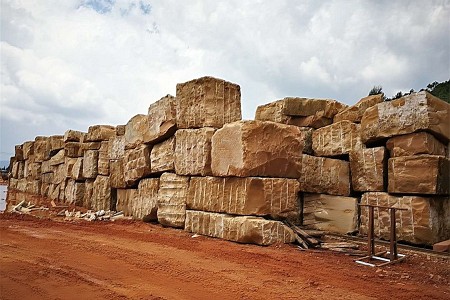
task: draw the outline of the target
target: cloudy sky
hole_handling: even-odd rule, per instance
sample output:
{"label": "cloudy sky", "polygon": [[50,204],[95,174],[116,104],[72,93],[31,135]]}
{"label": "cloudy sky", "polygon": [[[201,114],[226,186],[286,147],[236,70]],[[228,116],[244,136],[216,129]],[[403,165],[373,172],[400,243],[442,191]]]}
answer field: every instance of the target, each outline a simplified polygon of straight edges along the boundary
{"label": "cloudy sky", "polygon": [[381,85],[389,97],[400,91],[419,90],[431,82],[448,80],[450,76],[450,1],[343,1],[304,1],[286,0],[268,1],[230,0],[226,1],[132,0],[1,0],[1,160],[8,159],[16,145],[40,135],[63,134],[67,129],[86,130],[92,124],[124,124],[136,113],[146,113],[149,104],[168,94],[175,95],[176,84],[209,74],[241,85],[242,109],[244,119],[252,119],[258,105],[288,96],[332,98],[351,105],[366,95],[373,85]]}

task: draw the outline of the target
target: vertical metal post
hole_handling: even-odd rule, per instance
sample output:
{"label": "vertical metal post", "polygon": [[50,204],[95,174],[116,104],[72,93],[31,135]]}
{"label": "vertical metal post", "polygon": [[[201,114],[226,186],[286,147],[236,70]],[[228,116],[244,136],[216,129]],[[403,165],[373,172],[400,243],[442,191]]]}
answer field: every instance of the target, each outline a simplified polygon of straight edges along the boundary
{"label": "vertical metal post", "polygon": [[369,212],[369,217],[368,236],[368,254],[370,260],[374,254],[375,256],[375,250],[374,231],[374,207],[372,206],[368,206]]}
{"label": "vertical metal post", "polygon": [[397,260],[398,256],[397,249],[396,230],[396,214],[395,216],[396,211],[394,207],[389,209],[390,213],[390,260],[392,261]]}

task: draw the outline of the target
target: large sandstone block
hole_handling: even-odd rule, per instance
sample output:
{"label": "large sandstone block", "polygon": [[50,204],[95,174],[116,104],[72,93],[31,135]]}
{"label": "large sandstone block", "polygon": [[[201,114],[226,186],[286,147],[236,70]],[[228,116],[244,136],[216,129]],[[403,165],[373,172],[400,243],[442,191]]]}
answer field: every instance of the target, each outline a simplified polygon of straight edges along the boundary
{"label": "large sandstone block", "polygon": [[366,110],[361,121],[361,138],[364,143],[369,143],[398,135],[407,134],[419,131],[428,131],[446,143],[450,140],[450,123],[449,125],[450,116],[449,112],[450,108],[449,104],[425,91],[417,93],[411,94],[398,99],[387,102],[380,103]]}
{"label": "large sandstone block", "polygon": [[34,147],[34,160],[37,162],[41,162],[49,158],[49,151],[47,147],[47,143],[48,137],[39,136],[35,138]]}
{"label": "large sandstone block", "polygon": [[112,188],[120,189],[124,189],[127,185],[125,180],[124,171],[124,164],[123,159],[120,159],[116,160],[111,160],[110,163],[110,183]]}
{"label": "large sandstone block", "polygon": [[83,174],[83,159],[84,158],[81,157],[77,158],[72,168],[70,175],[71,178],[78,181],[84,179]]}
{"label": "large sandstone block", "polygon": [[64,148],[64,136],[60,135],[54,135],[47,138],[47,151],[49,152],[49,156],[52,156],[56,154],[56,152],[57,152]]}
{"label": "large sandstone block", "polygon": [[139,196],[138,191],[138,189],[117,189],[117,195],[116,210],[118,211],[122,211],[125,216],[133,216],[133,207],[135,202],[138,201]]}
{"label": "large sandstone block", "polygon": [[41,180],[28,180],[26,183],[26,185],[25,192],[29,194],[38,195],[40,195],[41,191]]}
{"label": "large sandstone block", "polygon": [[356,123],[360,123],[363,115],[366,110],[371,107],[379,103],[383,102],[383,94],[378,94],[376,95],[371,95],[363,98],[359,100],[356,104],[344,109],[334,116],[333,121],[336,123],[345,120]]}
{"label": "large sandstone block", "polygon": [[157,221],[158,198],[159,184],[159,178],[148,178],[140,180],[138,187],[138,196],[133,203],[132,208],[132,212],[133,218],[138,219],[144,219],[147,221]]}
{"label": "large sandstone block", "polygon": [[93,184],[93,190],[92,197],[91,208],[95,210],[111,210],[111,190],[110,186],[109,177],[107,176],[98,175],[95,180]]}
{"label": "large sandstone block", "polygon": [[77,161],[77,158],[71,158],[65,157],[65,163],[64,163],[66,170],[66,174],[67,178],[71,178],[72,176],[73,167]]}
{"label": "large sandstone block", "polygon": [[106,125],[95,125],[89,127],[88,132],[86,136],[86,142],[92,142],[105,141],[115,136],[115,128],[114,126]]}
{"label": "large sandstone block", "polygon": [[189,210],[186,213],[186,223],[185,230],[194,233],[223,239],[235,242],[262,245],[270,245],[276,243],[291,243],[295,241],[294,235],[291,229],[285,226],[282,222],[264,219],[259,217],[240,216],[236,217],[224,214]]}
{"label": "large sandstone block", "polygon": [[59,165],[51,167],[53,168],[53,179],[52,183],[55,184],[59,184],[63,182],[65,182],[67,176],[66,171],[67,171],[65,165],[63,164],[61,164]]}
{"label": "large sandstone block", "polygon": [[65,197],[66,203],[73,204],[77,206],[81,206],[83,205],[83,201],[85,190],[85,183],[83,182],[76,182],[75,180],[71,179],[67,181],[67,184],[65,190]]}
{"label": "large sandstone block", "polygon": [[174,171],[175,169],[175,137],[172,137],[164,141],[153,146],[150,154],[150,158],[151,172],[154,173],[160,173]]}
{"label": "large sandstone block", "polygon": [[176,173],[180,175],[200,175],[204,176],[208,175],[212,175],[211,166],[211,142],[215,129],[211,128],[202,128],[198,129],[181,129],[176,132],[175,137],[175,164],[174,164]]}
{"label": "large sandstone block", "polygon": [[132,117],[128,122],[125,127],[125,149],[132,149],[144,143],[144,136],[146,135],[148,128],[148,119],[147,115],[139,114]]}
{"label": "large sandstone block", "polygon": [[28,180],[39,180],[41,176],[41,163],[35,162],[32,160],[26,160],[24,166],[24,177]]}
{"label": "large sandstone block", "polygon": [[15,145],[15,152],[14,157],[16,161],[22,161],[24,160],[23,145]]}
{"label": "large sandstone block", "polygon": [[94,188],[94,180],[92,179],[86,179],[85,184],[85,190],[83,200],[83,207],[87,208],[88,209],[92,209],[93,198]]}
{"label": "large sandstone block", "polygon": [[115,136],[109,140],[109,147],[108,151],[109,155],[109,159],[119,159],[124,158],[125,150],[125,136]]}
{"label": "large sandstone block", "polygon": [[49,159],[49,162],[50,166],[56,166],[54,165],[64,164],[65,162],[65,150],[63,149],[61,149],[53,156]]}
{"label": "large sandstone block", "polygon": [[336,159],[320,157],[316,157],[304,154],[302,160],[301,175],[299,179],[301,191],[312,193],[324,193],[332,195],[349,196],[350,194],[350,171],[349,162]]}
{"label": "large sandstone block", "polygon": [[96,150],[86,150],[84,154],[83,161],[83,165],[82,172],[83,178],[89,178],[94,179],[98,174],[98,156],[99,152]]}
{"label": "large sandstone block", "polygon": [[244,215],[269,216],[275,219],[288,219],[297,224],[299,220],[299,200],[298,195],[300,188],[299,182],[294,179],[272,178],[262,178],[252,177],[244,178],[232,177],[228,178],[212,177],[192,177],[189,186],[189,193],[187,199],[187,209],[224,213],[236,215]]}
{"label": "large sandstone block", "polygon": [[117,125],[116,128],[116,136],[124,136],[125,134],[125,129],[126,125]]}
{"label": "large sandstone block", "polygon": [[224,124],[236,121],[241,120],[241,95],[239,85],[235,84],[219,79],[211,77],[203,77],[187,82],[177,84],[176,90],[177,106],[177,122],[178,128],[197,128],[206,127],[221,128]]}
{"label": "large sandstone block", "polygon": [[23,156],[24,160],[28,159],[30,156],[34,154],[34,141],[28,141],[24,142],[22,147],[23,151]]}
{"label": "large sandstone block", "polygon": [[56,184],[53,183],[49,185],[48,193],[48,197],[53,200],[64,200],[65,194],[65,186],[66,184],[64,180],[63,182]]}
{"label": "large sandstone block", "polygon": [[303,196],[303,225],[314,229],[326,231],[334,233],[344,234],[351,233],[357,230],[358,212],[358,199],[351,197],[336,196],[321,194],[309,194],[305,193]]}
{"label": "large sandstone block", "polygon": [[275,177],[298,178],[301,172],[301,155],[304,146],[304,142],[301,131],[298,127],[280,124],[272,122],[252,121],[241,121],[228,124],[216,131],[212,139],[212,159],[211,168],[214,176],[229,176],[248,177],[252,176]]}
{"label": "large sandstone block", "polygon": [[177,128],[176,105],[177,101],[176,98],[170,95],[166,95],[166,96],[155,102],[150,105],[148,111],[148,125],[144,141],[147,143],[154,144],[158,143],[174,135]]}
{"label": "large sandstone block", "polygon": [[388,156],[385,147],[377,147],[375,148],[360,149],[355,151],[351,151],[349,155],[352,185],[352,189],[355,191],[385,191],[387,183],[387,164]]}
{"label": "large sandstone block", "polygon": [[132,186],[136,184],[138,180],[147,176],[151,174],[150,156],[151,146],[146,145],[142,145],[138,147],[138,148],[126,151],[125,155],[124,164],[124,176],[127,186]]}
{"label": "large sandstone block", "polygon": [[426,155],[422,155],[418,156],[404,156],[392,158],[389,159],[388,170],[388,193],[426,194],[449,195],[450,176],[450,160],[442,156]]}
{"label": "large sandstone block", "polygon": [[160,185],[158,195],[158,203],[157,216],[158,222],[165,226],[180,228],[184,228],[186,212],[186,206],[189,184],[189,177],[181,176],[171,173],[163,173],[160,178]]}
{"label": "large sandstone block", "polygon": [[101,141],[101,146],[99,150],[98,163],[98,174],[108,176],[110,171],[110,163],[108,149],[109,151],[109,141]]}
{"label": "large sandstone block", "polygon": [[340,156],[348,153],[353,150],[361,149],[363,144],[361,143],[360,136],[360,127],[358,124],[347,121],[341,121],[313,131],[312,146],[315,156]]}
{"label": "large sandstone block", "polygon": [[[380,205],[382,206],[406,208],[408,211],[396,211],[396,227],[398,240],[418,244],[432,245],[434,243],[450,238],[450,198],[410,196],[394,196],[387,193],[376,192],[364,193],[361,200],[362,204]],[[375,237],[389,239],[390,225],[390,220],[389,211],[385,209],[374,208],[374,213],[375,217],[374,226]],[[362,234],[367,234],[368,224],[368,207],[361,207],[361,223],[360,230]]]}
{"label": "large sandstone block", "polygon": [[391,157],[416,155],[423,154],[437,155],[446,156],[446,147],[440,142],[432,135],[426,132],[419,132],[393,137],[386,141],[386,146],[390,153]]}
{"label": "large sandstone block", "polygon": [[84,139],[86,135],[86,133],[80,131],[72,130],[67,130],[64,135],[63,140],[64,143],[71,142],[83,142]]}
{"label": "large sandstone block", "polygon": [[75,158],[84,156],[83,155],[82,144],[78,142],[66,142],[64,146],[65,156],[68,157]]}

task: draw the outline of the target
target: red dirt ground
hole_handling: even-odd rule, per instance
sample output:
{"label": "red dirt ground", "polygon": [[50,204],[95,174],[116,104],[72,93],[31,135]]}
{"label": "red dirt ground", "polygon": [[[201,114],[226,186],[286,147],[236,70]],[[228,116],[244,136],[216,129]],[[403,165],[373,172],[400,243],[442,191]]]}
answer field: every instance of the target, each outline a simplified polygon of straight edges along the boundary
{"label": "red dirt ground", "polygon": [[301,251],[293,245],[279,245],[268,247],[244,245],[206,237],[191,238],[191,234],[183,231],[140,222],[122,221],[116,222],[58,221],[22,215],[0,214],[0,299],[354,299],[450,299],[450,262],[448,257],[439,257],[409,252],[406,261],[396,265],[374,268],[358,265],[353,262],[354,257],[326,251]]}

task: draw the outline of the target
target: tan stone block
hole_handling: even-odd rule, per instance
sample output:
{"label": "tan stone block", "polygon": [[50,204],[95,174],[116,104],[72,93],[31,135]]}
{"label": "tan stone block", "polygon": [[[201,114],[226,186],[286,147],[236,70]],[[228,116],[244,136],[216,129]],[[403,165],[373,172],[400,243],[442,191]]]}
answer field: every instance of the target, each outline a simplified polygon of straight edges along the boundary
{"label": "tan stone block", "polygon": [[120,189],[126,188],[126,184],[124,174],[124,166],[123,159],[120,159],[116,160],[111,160],[110,163],[110,183],[112,188],[122,188]]}
{"label": "tan stone block", "polygon": [[366,110],[371,107],[379,103],[383,102],[383,94],[378,94],[376,95],[371,95],[363,98],[359,100],[356,104],[349,107],[341,111],[335,115],[333,121],[336,123],[340,121],[347,120],[356,123],[360,123],[363,115]]}
{"label": "tan stone block", "polygon": [[[396,223],[397,239],[401,241],[405,241],[416,244],[422,244],[431,245],[436,242],[450,238],[450,197],[445,197],[441,198],[437,197],[405,196],[394,196],[387,193],[376,192],[364,193],[361,200],[362,204],[380,205],[382,206],[406,208],[406,211],[396,211]],[[374,232],[376,237],[389,240],[390,222],[389,210],[385,209],[374,208],[374,214],[376,217],[374,223]],[[367,207],[361,207],[361,220],[360,233],[367,234],[369,212]]]}
{"label": "tan stone block", "polygon": [[361,150],[351,151],[349,155],[352,184],[352,189],[355,191],[385,191],[387,183],[387,161],[388,157],[386,149],[383,147],[376,147],[378,148],[359,149]]}
{"label": "tan stone block", "polygon": [[296,179],[273,178],[264,178],[252,177],[244,178],[232,177],[228,178],[212,177],[192,177],[189,186],[189,193],[187,199],[187,209],[224,213],[236,215],[249,215],[264,216],[269,215],[274,219],[288,219],[295,223],[299,221],[299,205],[298,193],[300,189],[299,183]]}
{"label": "tan stone block", "polygon": [[94,179],[98,174],[98,151],[96,150],[86,150],[84,154],[83,161],[83,165],[82,172],[83,178],[89,178]]}
{"label": "tan stone block", "polygon": [[47,183],[49,184],[53,182],[53,178],[54,176],[53,171],[50,173],[46,173],[41,175],[42,184],[43,183]]}
{"label": "tan stone block", "polygon": [[50,184],[49,188],[48,197],[53,200],[64,200],[65,194],[65,186],[66,184],[64,180],[63,182],[56,184]]}
{"label": "tan stone block", "polygon": [[11,170],[11,178],[18,179],[19,177],[19,169],[21,165],[22,167],[22,175],[24,172],[24,162],[20,161],[17,161],[13,163]]}
{"label": "tan stone block", "polygon": [[76,159],[75,163],[74,163],[70,173],[69,173],[71,178],[75,180],[82,180],[84,179],[83,174],[83,159],[84,158],[80,157]]}
{"label": "tan stone block", "polygon": [[426,155],[421,155],[419,156],[404,156],[392,158],[389,159],[388,170],[388,193],[394,193],[417,194],[425,194],[448,195],[449,191],[450,179],[449,175],[450,169],[450,160],[442,156]]}
{"label": "tan stone block", "polygon": [[109,155],[109,159],[119,159],[124,158],[125,150],[125,136],[118,136],[111,138],[109,141],[109,147],[108,151]]}
{"label": "tan stone block", "polygon": [[72,130],[67,130],[64,135],[63,139],[64,143],[71,142],[81,142],[83,141],[86,134],[86,133],[80,131]]}
{"label": "tan stone block", "polygon": [[148,119],[147,115],[139,114],[131,118],[128,122],[125,127],[125,149],[133,149],[140,145],[144,143],[144,136],[148,130]]}
{"label": "tan stone block", "polygon": [[24,177],[28,179],[29,180],[36,180],[40,179],[41,175],[41,163],[34,162],[30,160],[26,160],[24,166]]}
{"label": "tan stone block", "polygon": [[53,172],[52,165],[51,167],[50,160],[46,160],[41,163],[41,174]]}
{"label": "tan stone block", "polygon": [[60,135],[54,135],[47,138],[47,150],[49,151],[50,155],[51,156],[55,155],[58,151],[64,148],[64,136]]}
{"label": "tan stone block", "polygon": [[450,104],[449,104],[425,91],[412,94],[391,101],[380,103],[366,110],[361,121],[361,138],[364,143],[369,143],[373,142],[394,136],[411,133],[419,131],[428,131],[446,143],[450,140],[450,126],[449,122],[450,118]]}
{"label": "tan stone block", "polygon": [[108,149],[109,151],[109,141],[101,141],[101,146],[99,150],[98,167],[98,174],[108,176],[110,171],[110,163]]}
{"label": "tan stone block", "polygon": [[181,129],[176,131],[175,138],[175,170],[178,175],[212,175],[211,168],[211,139],[216,129],[210,128],[201,128],[199,129]]}
{"label": "tan stone block", "polygon": [[38,195],[40,195],[41,189],[41,181],[39,180],[28,180],[26,184],[26,187],[25,192],[29,194]]}
{"label": "tan stone block", "polygon": [[138,196],[133,203],[132,208],[132,212],[133,218],[138,219],[143,219],[148,220],[157,221],[158,198],[159,184],[159,178],[148,178],[140,180],[138,187]]}
{"label": "tan stone block", "polygon": [[154,145],[152,149],[150,154],[151,168],[151,173],[158,173],[174,171],[175,169],[175,137],[172,137],[167,140],[158,144]]}
{"label": "tan stone block", "polygon": [[93,200],[94,186],[94,180],[92,179],[86,179],[85,184],[85,191],[83,199],[83,207],[87,208],[88,209],[92,209],[93,207],[92,202],[93,204]]}
{"label": "tan stone block", "polygon": [[158,205],[157,214],[158,222],[165,226],[180,228],[184,228],[186,211],[186,203],[189,185],[189,177],[181,176],[171,173],[163,173],[160,178],[160,186],[158,194]]}
{"label": "tan stone block", "polygon": [[127,186],[132,186],[136,184],[138,180],[147,176],[151,174],[150,156],[151,146],[145,145],[141,145],[140,147],[132,150],[127,150],[125,154],[124,165],[124,169],[125,173],[124,176]]}
{"label": "tan stone block", "polygon": [[324,117],[324,113],[321,111],[313,115],[305,117],[297,117],[293,118],[290,122],[290,124],[303,127],[308,127],[316,129],[324,127],[329,125],[333,123],[331,118]]}
{"label": "tan stone block", "polygon": [[221,128],[224,124],[236,121],[241,120],[241,95],[239,85],[211,77],[203,77],[187,82],[177,84],[176,90],[177,104],[177,120],[178,128],[197,128],[206,127]]}
{"label": "tan stone block", "polygon": [[118,189],[117,192],[117,197],[116,210],[118,211],[122,211],[125,216],[133,216],[133,210],[134,202],[138,201],[139,196],[138,189]]}
{"label": "tan stone block", "polygon": [[23,145],[15,145],[15,154],[14,156],[16,161],[22,161],[24,160]]}
{"label": "tan stone block", "polygon": [[73,204],[77,206],[81,206],[83,205],[83,201],[85,190],[85,186],[84,182],[76,182],[75,180],[71,179],[67,181],[67,183],[65,191],[65,197],[66,203]]}
{"label": "tan stone block", "polygon": [[34,154],[34,141],[26,141],[28,142],[24,142],[22,147],[23,151],[23,156],[24,160],[28,159],[30,156]]}
{"label": "tan stone block", "polygon": [[348,153],[353,150],[361,149],[363,146],[360,139],[360,125],[349,121],[341,121],[330,125],[329,126],[323,127],[314,131],[312,141],[312,146],[315,156],[340,156]]}
{"label": "tan stone block", "polygon": [[145,143],[155,144],[167,139],[175,134],[176,128],[177,130],[176,105],[177,101],[176,98],[170,95],[166,95],[166,96],[155,102],[150,105],[148,111],[148,127],[147,132],[145,136]]}
{"label": "tan stone block", "polygon": [[111,210],[111,190],[110,186],[109,177],[107,176],[98,175],[95,180],[93,184],[92,202],[91,205],[92,209],[97,210]]}
{"label": "tan stone block", "polygon": [[65,182],[67,176],[66,172],[66,168],[64,164],[61,164],[59,165],[51,167],[53,168],[53,179],[52,183],[55,184],[59,184],[63,182]]}
{"label": "tan stone block", "polygon": [[68,157],[74,158],[83,156],[82,145],[81,143],[77,142],[66,142],[64,146],[65,156]]}
{"label": "tan stone block", "polygon": [[66,170],[66,174],[67,178],[71,178],[72,176],[73,167],[77,161],[77,158],[70,158],[66,157],[65,159],[65,163],[64,163]]}
{"label": "tan stone block", "polygon": [[426,132],[418,132],[416,133],[408,134],[394,137],[390,138],[386,143],[386,147],[390,152],[390,157],[407,156],[425,154],[445,156],[446,154],[446,147],[433,136]]}
{"label": "tan stone block", "polygon": [[35,138],[34,147],[34,160],[37,162],[41,162],[49,158],[50,154],[48,149],[47,147],[47,143],[48,137],[39,136]]}
{"label": "tan stone block", "polygon": [[272,122],[252,121],[241,121],[228,124],[216,131],[212,139],[212,159],[211,168],[214,176],[230,176],[247,177],[254,176],[275,177],[298,178],[301,172],[301,155],[304,146],[304,142],[301,131],[298,127],[280,124]]}
{"label": "tan stone block", "polygon": [[62,164],[64,164],[65,160],[65,151],[64,149],[60,149],[55,155],[50,158],[49,162],[50,166],[54,166]]}
{"label": "tan stone block", "polygon": [[344,234],[351,233],[357,230],[358,212],[358,199],[351,197],[336,196],[321,194],[309,194],[305,193],[303,196],[303,225],[315,229],[335,233]]}
{"label": "tan stone block", "polygon": [[301,175],[299,179],[301,191],[312,193],[326,193],[331,195],[350,196],[350,173],[349,162],[335,159],[320,157],[316,157],[304,154],[302,160]]}
{"label": "tan stone block", "polygon": [[117,125],[116,128],[116,136],[123,136],[125,133],[125,125]]}
{"label": "tan stone block", "polygon": [[116,131],[114,126],[106,125],[95,125],[89,127],[88,132],[86,136],[86,142],[92,142],[105,141],[109,139],[114,136]]}
{"label": "tan stone block", "polygon": [[81,143],[81,149],[83,153],[83,154],[88,150],[99,150],[101,146],[101,142],[99,141],[95,142],[87,142]]}

